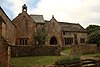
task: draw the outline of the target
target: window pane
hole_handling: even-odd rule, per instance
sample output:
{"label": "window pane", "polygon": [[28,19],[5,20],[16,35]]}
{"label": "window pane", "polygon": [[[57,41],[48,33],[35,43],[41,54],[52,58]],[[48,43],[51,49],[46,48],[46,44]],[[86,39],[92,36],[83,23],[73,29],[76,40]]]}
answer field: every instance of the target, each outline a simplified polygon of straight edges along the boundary
{"label": "window pane", "polygon": [[80,42],[83,43],[85,43],[85,38],[80,38]]}
{"label": "window pane", "polygon": [[20,40],[20,44],[18,45],[22,45],[21,39],[18,40]]}
{"label": "window pane", "polygon": [[27,39],[25,39],[25,45],[27,45]]}
{"label": "window pane", "polygon": [[18,42],[15,44],[20,45],[27,45],[27,40],[29,39],[25,38],[18,38],[16,41]]}
{"label": "window pane", "polygon": [[65,35],[65,32],[63,32],[63,35]]}
{"label": "window pane", "polygon": [[73,43],[73,38],[65,38],[65,45],[69,45]]}

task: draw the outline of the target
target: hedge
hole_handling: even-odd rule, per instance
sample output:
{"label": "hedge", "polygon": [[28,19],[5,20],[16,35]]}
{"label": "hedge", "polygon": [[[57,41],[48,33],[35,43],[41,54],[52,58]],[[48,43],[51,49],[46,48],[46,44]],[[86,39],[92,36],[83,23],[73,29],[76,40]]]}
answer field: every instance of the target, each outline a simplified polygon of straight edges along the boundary
{"label": "hedge", "polygon": [[11,46],[11,56],[14,57],[18,57],[31,56],[49,56],[60,55],[60,47],[58,45],[52,46],[48,46],[36,47],[30,46],[26,46],[22,45],[24,46]]}

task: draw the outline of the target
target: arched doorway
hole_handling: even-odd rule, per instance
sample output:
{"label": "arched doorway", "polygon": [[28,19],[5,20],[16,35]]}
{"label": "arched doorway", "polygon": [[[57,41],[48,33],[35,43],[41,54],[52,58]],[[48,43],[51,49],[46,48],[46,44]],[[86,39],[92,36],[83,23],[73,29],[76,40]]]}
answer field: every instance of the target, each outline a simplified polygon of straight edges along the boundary
{"label": "arched doorway", "polygon": [[57,43],[57,39],[54,37],[53,36],[50,40],[50,45],[56,45]]}

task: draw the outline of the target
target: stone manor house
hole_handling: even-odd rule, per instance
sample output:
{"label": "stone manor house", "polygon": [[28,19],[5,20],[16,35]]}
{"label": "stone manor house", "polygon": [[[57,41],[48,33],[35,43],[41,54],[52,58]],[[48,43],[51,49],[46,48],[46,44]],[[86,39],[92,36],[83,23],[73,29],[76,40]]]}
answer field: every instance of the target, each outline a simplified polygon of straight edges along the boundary
{"label": "stone manor house", "polygon": [[85,29],[78,23],[74,23],[62,22],[58,22],[54,17],[53,15],[51,19],[47,21],[48,20],[44,20],[43,15],[37,15],[31,14],[30,16],[27,12],[27,6],[24,4],[22,7],[22,13],[21,13],[15,18],[11,21],[2,8],[0,6],[0,35],[4,37],[3,38],[9,43],[7,44],[16,45],[34,45],[35,43],[35,41],[33,41],[33,34],[35,34],[36,33],[38,29],[45,29],[47,34],[46,39],[44,43],[46,45],[60,45],[61,47],[73,45],[78,44],[85,44],[87,39],[87,34]]}

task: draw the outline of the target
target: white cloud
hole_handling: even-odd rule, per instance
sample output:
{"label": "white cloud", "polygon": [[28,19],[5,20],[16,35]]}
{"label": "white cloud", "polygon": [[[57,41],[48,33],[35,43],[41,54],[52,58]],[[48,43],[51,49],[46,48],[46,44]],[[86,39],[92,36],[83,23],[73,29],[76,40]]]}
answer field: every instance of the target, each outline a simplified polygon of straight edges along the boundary
{"label": "white cloud", "polygon": [[99,3],[100,5],[100,1],[98,0],[42,0],[38,3],[37,8],[33,9],[33,11],[28,12],[33,14],[37,13],[35,14],[43,14],[45,19],[49,19],[50,20],[52,15],[55,15],[55,18],[59,21],[63,21],[67,22],[78,23],[83,24],[81,25],[85,27],[89,25],[86,24],[89,24],[94,23],[92,21],[88,22],[88,19],[91,20],[90,17],[94,17],[97,18],[99,14],[99,17],[100,16],[100,12],[98,15],[98,13],[91,11],[93,8],[93,7],[98,5]]}
{"label": "white cloud", "polygon": [[[98,24],[100,25],[99,21],[100,17],[100,8],[98,7],[100,7],[99,3],[100,5],[100,0],[38,0],[40,1],[36,4],[32,6],[35,6],[35,8],[33,7],[29,7],[27,8],[32,10],[30,11],[29,9],[28,12],[30,14],[42,14],[44,16],[45,20],[50,20],[53,14],[57,20],[60,21],[75,23],[79,23],[83,26],[86,27],[90,24]],[[6,0],[8,1],[4,3],[3,6],[6,7],[11,11],[12,11],[15,17],[20,13],[21,13],[22,9],[22,5],[24,4],[28,4],[27,6],[33,2],[36,2],[33,0]],[[9,4],[11,4],[13,5],[9,7]]]}
{"label": "white cloud", "polygon": [[11,10],[12,10],[14,14],[14,16],[17,16],[20,12],[21,14],[22,9],[22,5],[28,2],[28,0],[8,0],[8,2],[12,4],[10,11]]}

